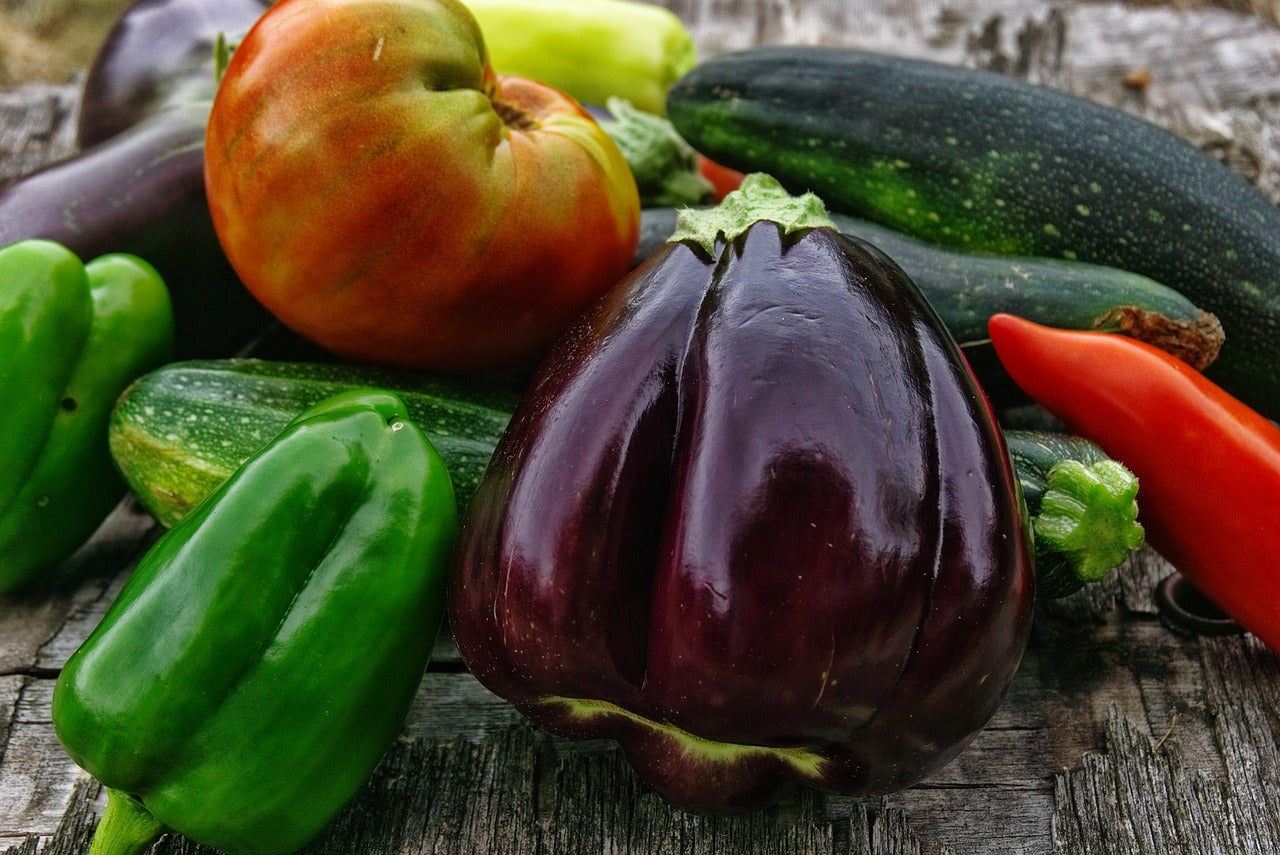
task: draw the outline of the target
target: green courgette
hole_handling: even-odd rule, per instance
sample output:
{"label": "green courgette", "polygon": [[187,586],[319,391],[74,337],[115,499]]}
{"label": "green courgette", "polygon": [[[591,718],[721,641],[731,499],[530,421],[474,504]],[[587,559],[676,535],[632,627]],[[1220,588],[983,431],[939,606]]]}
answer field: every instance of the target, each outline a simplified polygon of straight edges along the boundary
{"label": "green courgette", "polygon": [[[517,401],[519,382],[506,379],[490,382],[453,380],[327,364],[234,359],[181,362],[166,366],[145,375],[128,388],[116,405],[109,433],[112,453],[128,484],[146,509],[167,527],[180,520],[309,405],[338,391],[372,385],[395,390],[448,465],[461,508],[467,504]],[[1059,596],[1127,559],[1134,524],[1136,480],[1087,440],[1034,431],[1007,431],[1011,455],[1030,511],[1039,564],[1057,568],[1050,583],[1040,583],[1040,596]],[[1060,463],[1080,460],[1089,466],[1093,474],[1063,476],[1054,468]],[[1104,487],[1096,487],[1098,465],[1119,467],[1108,474]],[[1048,511],[1049,527],[1038,522]]]}
{"label": "green courgette", "polygon": [[186,361],[166,365],[139,378],[118,398],[107,431],[112,457],[132,492],[161,523],[170,527],[224,482],[242,463],[273,439],[294,417],[312,405],[341,391],[370,387],[393,389],[402,397],[411,419],[424,431],[448,466],[460,509],[466,507],[519,395],[519,384],[506,378],[482,382],[333,364],[235,359]]}
{"label": "green courgette", "polygon": [[680,135],[702,153],[736,170],[769,172],[792,192],[812,190],[833,210],[870,219],[923,239],[968,250],[1086,261],[1133,271],[1169,286],[1220,319],[1226,336],[1219,358],[1206,372],[1238,397],[1270,417],[1280,417],[1280,212],[1256,188],[1186,141],[1136,117],[1057,90],[994,73],[850,49],[778,46],[731,53],[707,60],[684,76],[669,92],[668,115]]}
{"label": "green courgette", "polygon": [[[1047,325],[1071,329],[1096,329],[1123,332],[1168,350],[1201,370],[1214,361],[1224,341],[1219,320],[1170,288],[1141,275],[1111,267],[1061,259],[964,252],[915,239],[887,227],[847,215],[830,214],[840,231],[875,245],[902,267],[929,300],[958,344],[971,353],[987,347],[987,319],[996,312],[1009,312]],[[671,238],[678,211],[672,207],[642,209],[637,262]]]}

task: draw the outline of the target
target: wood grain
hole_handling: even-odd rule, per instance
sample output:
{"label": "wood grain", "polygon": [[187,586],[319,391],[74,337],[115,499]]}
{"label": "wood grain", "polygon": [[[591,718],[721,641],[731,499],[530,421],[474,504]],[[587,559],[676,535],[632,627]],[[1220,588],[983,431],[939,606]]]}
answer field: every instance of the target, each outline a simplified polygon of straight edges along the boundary
{"label": "wood grain", "polygon": [[[1161,618],[1151,592],[1171,568],[1148,550],[1103,583],[1038,611],[1030,647],[1002,708],[959,759],[915,787],[885,798],[857,799],[797,789],[773,809],[733,818],[700,817],[674,810],[644,788],[612,744],[566,742],[535,729],[467,674],[447,636],[441,639],[400,738],[361,793],[308,853],[735,853],[739,852],[890,853],[1271,853],[1280,851],[1280,755],[1280,660],[1247,635],[1205,639],[1176,633]],[[1280,198],[1280,34],[1263,4],[1216,8],[1085,2],[873,0],[856,4],[821,0],[670,0],[695,34],[703,56],[765,42],[825,43],[882,49],[1009,73],[1109,103],[1176,131],[1222,159],[1274,199]],[[136,557],[158,534],[150,518],[127,499],[98,534],[42,591],[0,600],[0,849],[11,855],[82,853],[102,807],[103,793],[61,751],[48,716],[53,677],[106,610]],[[0,183],[70,151],[77,88],[31,84],[0,92]],[[173,834],[160,840],[154,854],[208,852]]]}

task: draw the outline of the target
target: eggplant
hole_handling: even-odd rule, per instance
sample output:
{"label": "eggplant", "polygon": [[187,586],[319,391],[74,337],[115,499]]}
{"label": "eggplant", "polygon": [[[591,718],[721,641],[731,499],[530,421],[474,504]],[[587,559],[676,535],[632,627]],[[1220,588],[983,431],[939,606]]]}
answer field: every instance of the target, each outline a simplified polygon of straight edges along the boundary
{"label": "eggplant", "polygon": [[86,149],[122,133],[155,113],[196,101],[211,104],[216,87],[215,48],[220,35],[235,42],[271,4],[265,0],[136,0],[114,23],[91,65],[84,85],[77,125],[77,144]]}
{"label": "eggplant", "polygon": [[955,757],[995,712],[1022,658],[1030,628],[1034,588],[1024,508],[1000,429],[977,382],[941,322],[903,270],[872,245],[840,234],[823,214],[790,220],[766,202],[785,195],[769,178],[748,176],[731,227],[698,215],[569,329],[540,366],[496,448],[464,523],[450,584],[450,622],[461,655],[478,680],[537,724],[572,738],[614,738],[643,780],[669,802],[695,812],[732,812],[766,805],[794,782],[858,796],[906,787]]}
{"label": "eggplant", "polygon": [[116,252],[135,254],[150,262],[167,282],[174,305],[177,357],[228,356],[271,325],[272,317],[242,285],[223,253],[210,218],[203,180],[204,132],[216,87],[213,44],[220,31],[233,39],[248,28],[266,7],[260,0],[140,0],[122,14],[104,40],[86,79],[77,129],[78,150],[74,154],[0,188],[0,246],[35,237],[57,241],[85,259]]}

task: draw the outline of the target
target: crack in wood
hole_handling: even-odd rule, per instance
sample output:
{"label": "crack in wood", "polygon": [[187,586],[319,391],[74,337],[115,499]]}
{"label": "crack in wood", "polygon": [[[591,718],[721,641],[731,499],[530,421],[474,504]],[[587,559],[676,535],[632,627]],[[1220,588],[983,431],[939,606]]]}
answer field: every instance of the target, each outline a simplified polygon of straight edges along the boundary
{"label": "crack in wood", "polygon": [[0,672],[0,678],[5,677],[23,677],[35,679],[57,679],[61,672],[61,668],[34,666],[29,666],[4,670]]}

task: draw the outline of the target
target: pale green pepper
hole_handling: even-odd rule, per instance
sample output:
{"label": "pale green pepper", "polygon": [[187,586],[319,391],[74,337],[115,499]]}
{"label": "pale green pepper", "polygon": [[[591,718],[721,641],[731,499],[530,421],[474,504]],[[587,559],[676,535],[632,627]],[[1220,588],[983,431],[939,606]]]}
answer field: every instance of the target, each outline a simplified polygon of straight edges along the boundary
{"label": "pale green pepper", "polygon": [[609,97],[623,97],[643,111],[665,115],[665,95],[672,84],[696,63],[696,48],[691,35],[677,15],[664,7],[635,0],[463,0],[480,25],[491,63],[497,73],[533,79],[565,92],[582,103],[604,105]]}

